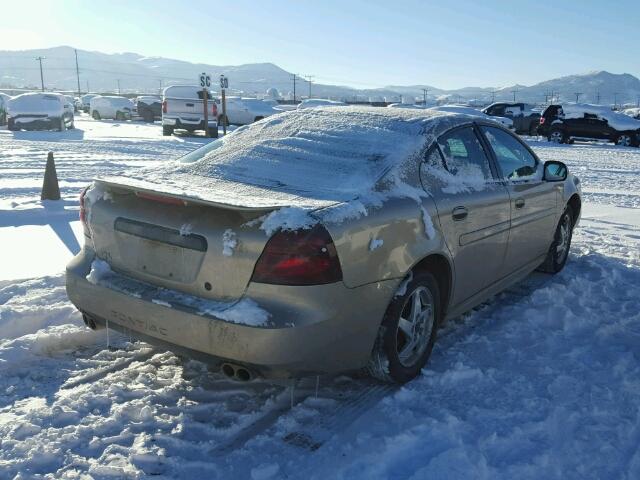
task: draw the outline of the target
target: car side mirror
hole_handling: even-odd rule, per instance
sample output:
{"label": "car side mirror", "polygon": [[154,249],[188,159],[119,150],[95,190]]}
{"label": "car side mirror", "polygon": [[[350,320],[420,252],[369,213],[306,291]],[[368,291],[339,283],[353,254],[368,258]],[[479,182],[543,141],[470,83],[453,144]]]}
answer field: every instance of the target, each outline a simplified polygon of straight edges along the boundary
{"label": "car side mirror", "polygon": [[551,182],[558,182],[566,180],[568,173],[568,169],[566,165],[562,162],[558,161],[547,161],[544,165],[544,173],[543,180]]}

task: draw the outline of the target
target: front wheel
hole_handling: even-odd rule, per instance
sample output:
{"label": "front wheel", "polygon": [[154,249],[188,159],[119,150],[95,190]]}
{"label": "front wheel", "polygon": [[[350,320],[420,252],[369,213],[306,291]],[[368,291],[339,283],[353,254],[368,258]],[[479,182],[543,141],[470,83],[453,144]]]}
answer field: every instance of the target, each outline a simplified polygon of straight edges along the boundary
{"label": "front wheel", "polygon": [[66,125],[64,117],[61,117],[59,122],[58,131],[62,132],[66,130]]}
{"label": "front wheel", "polygon": [[174,130],[172,126],[164,125],[162,127],[162,135],[165,136],[170,136],[172,135]]}
{"label": "front wheel", "polygon": [[100,113],[96,110],[95,109],[92,113],[92,117],[96,120],[100,120],[101,118]]}
{"label": "front wheel", "polygon": [[547,254],[545,261],[539,268],[541,271],[554,274],[560,272],[564,267],[568,258],[572,237],[574,218],[571,206],[567,205],[561,217],[557,226],[553,241]]}
{"label": "front wheel", "polygon": [[440,292],[437,281],[429,272],[421,272],[404,281],[399,291],[392,299],[383,318],[367,369],[370,375],[384,382],[405,383],[416,377],[427,362],[433,348],[441,315]]}

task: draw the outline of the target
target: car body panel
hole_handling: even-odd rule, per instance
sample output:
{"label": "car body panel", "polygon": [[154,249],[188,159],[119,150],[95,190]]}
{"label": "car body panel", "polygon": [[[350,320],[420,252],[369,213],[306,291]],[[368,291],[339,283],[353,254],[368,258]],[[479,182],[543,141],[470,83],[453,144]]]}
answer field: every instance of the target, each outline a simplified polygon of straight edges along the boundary
{"label": "car body panel", "polygon": [[[255,210],[208,203],[162,205],[133,193],[130,187],[109,186],[109,195],[103,195],[90,205],[88,223],[92,236],[67,268],[67,287],[72,303],[99,323],[112,323],[159,341],[198,352],[216,361],[224,360],[242,364],[263,377],[273,378],[358,369],[366,365],[387,306],[406,278],[425,259],[436,255],[445,261],[452,279],[446,304],[447,318],[464,312],[527,275],[542,263],[552,240],[556,222],[569,199],[580,194],[579,182],[570,174],[563,182],[546,182],[537,177],[510,182],[502,178],[491,149],[488,153],[492,176],[481,188],[454,191],[439,185],[424,163],[438,136],[457,128],[472,128],[479,135],[481,125],[509,132],[492,121],[458,114],[428,130],[414,153],[402,161],[403,191],[387,190],[384,175],[376,186],[376,201],[357,199],[317,208],[309,214],[329,232],[341,264],[342,280],[329,284],[305,286],[270,285],[252,281],[253,269],[271,234],[260,228],[260,219],[277,207]],[[245,325],[188,309],[189,301],[168,305],[154,303],[153,291],[177,291],[182,297],[234,304],[249,299],[269,314],[269,324],[255,326]],[[119,282],[131,286],[130,290],[87,281],[93,260],[107,260]],[[225,229],[233,230],[238,241],[232,256],[223,255]],[[204,250],[187,246],[196,235],[207,240]],[[453,220],[453,209],[465,205],[469,214],[463,219]],[[516,198],[525,197],[528,208],[513,215]],[[120,217],[130,221],[137,230],[118,228]],[[142,267],[155,263],[160,265],[147,270]]]}

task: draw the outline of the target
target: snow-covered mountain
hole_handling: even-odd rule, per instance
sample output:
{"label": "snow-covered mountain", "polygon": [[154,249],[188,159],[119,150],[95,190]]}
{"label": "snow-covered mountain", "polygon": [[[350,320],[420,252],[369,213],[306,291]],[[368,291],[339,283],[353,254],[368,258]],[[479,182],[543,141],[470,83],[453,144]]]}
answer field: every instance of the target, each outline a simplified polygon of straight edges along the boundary
{"label": "snow-covered mountain", "polygon": [[[158,93],[160,86],[183,83],[195,83],[200,73],[204,71],[216,78],[221,74],[227,75],[233,91],[248,94],[264,93],[267,88],[275,87],[283,94],[293,91],[293,74],[271,63],[248,64],[236,66],[223,66],[156,57],[146,57],[133,53],[110,54],[78,50],[78,59],[80,74],[80,88],[84,91],[116,92],[119,87],[122,92],[139,92]],[[553,79],[530,86],[520,85],[501,87],[467,87],[459,89],[445,89],[427,85],[389,86],[377,89],[356,89],[352,87],[312,83],[312,96],[352,99],[356,98],[400,101],[402,96],[423,97],[423,89],[427,89],[429,98],[449,98],[454,101],[464,101],[476,99],[487,102],[491,100],[512,100],[514,94],[519,101],[542,102],[551,94],[563,101],[575,100],[577,92],[581,101],[608,103],[636,103],[640,97],[640,80],[629,74],[615,74],[602,71]],[[40,87],[40,71],[36,57],[44,56],[43,65],[45,88],[61,90],[77,90],[75,55],[73,47],[63,46],[53,48],[16,51],[0,51],[0,87]],[[296,96],[308,95],[309,84],[298,76],[296,84]]]}

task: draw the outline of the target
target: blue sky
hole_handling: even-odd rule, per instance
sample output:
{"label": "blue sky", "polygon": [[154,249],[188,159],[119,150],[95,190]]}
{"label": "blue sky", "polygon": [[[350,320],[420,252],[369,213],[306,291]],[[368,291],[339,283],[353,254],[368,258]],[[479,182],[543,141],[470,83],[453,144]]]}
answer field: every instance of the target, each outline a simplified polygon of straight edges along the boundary
{"label": "blue sky", "polygon": [[317,82],[349,85],[362,88],[389,85],[427,84],[443,88],[457,88],[465,86],[507,86],[517,83],[530,84],[560,76],[597,70],[640,75],[640,5],[637,0],[601,1],[507,1],[491,0],[407,1],[315,0],[253,2],[240,0],[214,1],[115,0],[103,1],[62,0],[43,2],[32,0],[28,2],[7,2],[2,5],[1,49],[13,50],[64,45],[110,53],[128,51],[150,56],[158,56],[221,65],[261,62],[272,62],[289,71],[314,75]]}

